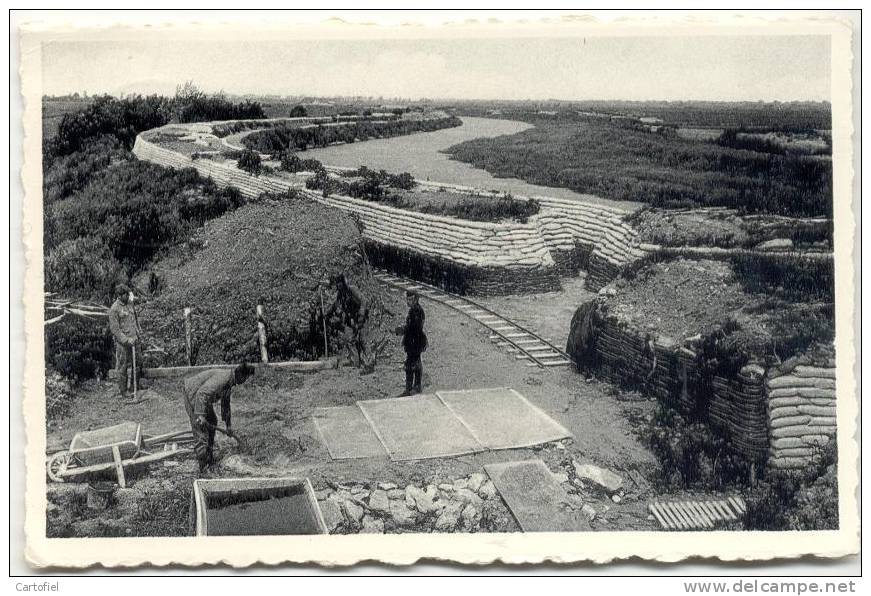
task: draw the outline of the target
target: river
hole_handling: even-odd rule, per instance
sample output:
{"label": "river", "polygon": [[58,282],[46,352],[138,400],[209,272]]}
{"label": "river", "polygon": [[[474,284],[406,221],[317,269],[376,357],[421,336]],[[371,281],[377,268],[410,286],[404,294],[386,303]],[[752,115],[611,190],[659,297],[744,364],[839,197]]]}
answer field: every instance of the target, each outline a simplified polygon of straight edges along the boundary
{"label": "river", "polygon": [[487,118],[464,117],[462,126],[437,131],[312,149],[300,154],[301,157],[316,159],[329,166],[357,168],[362,165],[375,169],[382,169],[392,172],[409,172],[417,179],[502,191],[518,195],[538,195],[572,199],[630,210],[632,204],[604,199],[593,195],[577,193],[568,189],[535,185],[516,178],[496,178],[486,171],[452,159],[441,151],[455,144],[477,138],[488,138],[517,133],[532,127],[525,122]]}

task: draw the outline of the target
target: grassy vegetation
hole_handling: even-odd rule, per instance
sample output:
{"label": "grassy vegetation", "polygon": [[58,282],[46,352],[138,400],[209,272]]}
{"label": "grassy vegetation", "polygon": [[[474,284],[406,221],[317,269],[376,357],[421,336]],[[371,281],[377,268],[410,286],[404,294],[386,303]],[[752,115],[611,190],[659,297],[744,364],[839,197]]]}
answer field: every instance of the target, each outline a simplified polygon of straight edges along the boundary
{"label": "grassy vegetation", "polygon": [[455,158],[487,170],[496,176],[517,177],[534,184],[569,188],[578,192],[596,194],[610,199],[636,201],[663,207],[727,206],[745,211],[802,216],[832,216],[832,163],[815,157],[772,154],[697,142],[616,125],[608,121],[565,114],[559,117],[525,117],[536,127],[513,135],[467,141],[445,150]]}
{"label": "grassy vegetation", "polygon": [[417,194],[411,191],[416,183],[410,173],[391,174],[383,170],[377,171],[364,167],[346,172],[340,176],[332,176],[322,169],[316,171],[316,175],[306,181],[307,188],[321,191],[325,196],[331,194],[341,194],[360,199],[379,203],[402,209],[424,213],[452,217],[469,221],[496,222],[511,220],[526,223],[528,218],[538,213],[541,205],[535,199],[515,200],[509,193],[498,198],[464,195],[455,199],[456,195],[451,195],[451,200],[436,201],[430,200],[417,200]]}
{"label": "grassy vegetation", "polygon": [[802,470],[791,471],[768,469],[756,485],[749,485],[750,461],[730,448],[727,438],[714,432],[705,424],[689,420],[668,406],[658,405],[654,413],[641,420],[636,430],[641,441],[651,450],[658,462],[655,479],[661,490],[674,491],[689,489],[742,490],[748,508],[744,521],[746,530],[771,531],[800,531],[837,529],[839,524],[836,441],[832,441],[813,458],[811,464]]}
{"label": "grassy vegetation", "polygon": [[[63,113],[55,137],[44,139],[43,164],[45,290],[59,293],[63,298],[92,300],[106,305],[111,302],[114,285],[124,282],[148,266],[154,256],[170,246],[187,241],[203,223],[241,205],[244,200],[235,188],[219,189],[212,180],[200,177],[194,169],[175,170],[135,160],[130,152],[138,132],[176,120],[210,119],[216,117],[257,116],[255,104],[233,104],[220,96],[205,96],[189,86],[186,92],[173,98],[155,96],[118,99],[105,95],[84,103],[79,111]],[[73,382],[104,374],[112,364],[113,344],[104,323],[69,315],[46,328],[46,366]]]}
{"label": "grassy vegetation", "polygon": [[794,247],[800,249],[831,250],[833,243],[833,223],[831,219],[810,219],[763,215],[743,216],[732,210],[670,210],[651,208],[646,208],[635,211],[624,219],[638,231],[643,242],[669,247],[700,246],[727,248],[753,248],[762,243],[776,239],[787,239],[792,241]]}
{"label": "grassy vegetation", "polygon": [[296,150],[305,150],[311,147],[322,147],[335,143],[351,143],[357,140],[365,141],[371,138],[384,138],[405,135],[417,132],[433,131],[460,125],[461,121],[455,117],[437,119],[378,121],[361,121],[338,125],[315,125],[301,126],[294,124],[281,124],[272,128],[255,132],[243,138],[242,143],[250,149],[264,153],[277,153],[287,149]]}
{"label": "grassy vegetation", "polygon": [[660,119],[664,125],[707,128],[736,128],[795,131],[800,130],[831,129],[831,105],[827,102],[776,102],[772,103],[750,102],[682,101],[572,101],[483,101],[457,102],[461,115],[493,116],[492,111],[497,110],[500,118],[523,119],[540,111],[551,111],[561,118],[563,114],[594,113],[604,116],[615,115],[634,117],[651,117]]}

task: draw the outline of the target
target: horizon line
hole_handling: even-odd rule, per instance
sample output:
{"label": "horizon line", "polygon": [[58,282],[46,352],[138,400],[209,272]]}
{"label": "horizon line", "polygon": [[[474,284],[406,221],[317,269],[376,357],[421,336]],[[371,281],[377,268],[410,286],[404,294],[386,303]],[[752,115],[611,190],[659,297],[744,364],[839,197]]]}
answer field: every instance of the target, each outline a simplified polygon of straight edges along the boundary
{"label": "horizon line", "polygon": [[[609,98],[605,99],[585,98],[572,99],[556,98],[516,98],[512,99],[502,98],[461,98],[445,96],[423,97],[408,97],[359,95],[355,96],[343,95],[321,95],[261,93],[249,92],[230,92],[222,90],[213,92],[203,92],[208,96],[223,95],[229,97],[291,99],[298,98],[312,100],[383,101],[432,102],[496,102],[511,103],[534,102],[567,103],[597,102],[608,103],[716,103],[731,104],[750,103],[773,104],[825,104],[831,106],[831,100],[825,99],[705,99],[699,98],[685,99],[666,99],[658,98],[636,99],[625,99]],[[109,96],[122,99],[132,96],[148,96],[155,95],[165,97],[174,96],[159,91],[119,93],[106,91],[91,93],[86,90],[69,92],[65,94],[43,94],[42,98],[68,97],[77,94],[81,97]]]}

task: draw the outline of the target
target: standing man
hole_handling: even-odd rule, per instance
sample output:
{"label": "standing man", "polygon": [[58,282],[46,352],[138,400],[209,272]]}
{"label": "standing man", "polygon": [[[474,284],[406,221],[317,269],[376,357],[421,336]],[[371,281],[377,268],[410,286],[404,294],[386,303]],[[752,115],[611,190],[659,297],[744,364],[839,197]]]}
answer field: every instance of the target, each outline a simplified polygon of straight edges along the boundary
{"label": "standing man", "polygon": [[[133,350],[139,342],[139,330],[135,315],[130,302],[131,289],[125,285],[119,285],[116,289],[116,299],[108,311],[108,318],[110,330],[115,341],[116,349],[116,370],[118,377],[118,385],[120,397],[127,399],[131,398],[128,388],[128,369],[132,367],[133,361]],[[133,371],[134,376],[140,371]]]}
{"label": "standing man", "polygon": [[228,435],[232,435],[230,398],[232,387],[245,382],[253,373],[254,369],[250,364],[242,363],[233,369],[215,369],[207,370],[186,378],[184,382],[184,405],[190,421],[195,441],[194,449],[199,463],[199,471],[204,471],[214,463],[214,440],[218,422],[213,405],[220,400],[221,414]]}
{"label": "standing man", "polygon": [[406,294],[406,302],[409,308],[405,325],[402,330],[403,336],[403,347],[406,353],[405,370],[405,391],[401,396],[407,396],[420,393],[422,388],[422,368],[421,355],[427,348],[428,340],[424,331],[425,313],[419,302],[419,298],[416,292],[409,290]]}

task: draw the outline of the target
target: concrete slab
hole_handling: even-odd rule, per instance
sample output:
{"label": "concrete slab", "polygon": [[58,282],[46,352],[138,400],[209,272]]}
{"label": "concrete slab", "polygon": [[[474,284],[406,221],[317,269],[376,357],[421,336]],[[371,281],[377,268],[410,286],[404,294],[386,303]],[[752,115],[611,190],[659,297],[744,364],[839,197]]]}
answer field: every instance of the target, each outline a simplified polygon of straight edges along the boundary
{"label": "concrete slab", "polygon": [[591,527],[580,509],[581,504],[573,501],[557,482],[553,474],[541,460],[535,459],[497,464],[490,464],[483,466],[524,532],[557,532],[588,531]]}
{"label": "concrete slab", "polygon": [[360,401],[356,403],[371,424],[393,461],[403,461],[455,456],[484,451],[485,449],[461,422],[436,395],[417,395],[409,397]]}
{"label": "concrete slab", "polygon": [[333,460],[379,457],[386,457],[387,453],[361,410],[356,406],[345,406],[343,407],[316,408],[313,415],[313,420],[330,455]]}
{"label": "concrete slab", "polygon": [[479,443],[490,449],[502,449],[527,447],[561,439],[571,437],[571,433],[515,390],[508,388],[490,388],[484,389],[449,391],[440,391],[435,394],[462,421]]}

